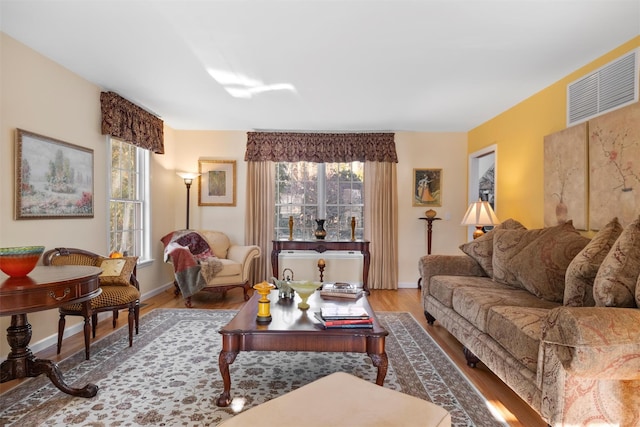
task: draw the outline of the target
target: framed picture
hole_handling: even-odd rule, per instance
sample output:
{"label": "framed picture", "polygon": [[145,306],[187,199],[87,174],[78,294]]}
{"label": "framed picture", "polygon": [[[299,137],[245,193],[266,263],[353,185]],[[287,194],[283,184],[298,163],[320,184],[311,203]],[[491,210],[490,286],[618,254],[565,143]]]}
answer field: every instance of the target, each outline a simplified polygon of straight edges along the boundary
{"label": "framed picture", "polygon": [[413,169],[413,206],[424,206],[437,207],[442,206],[442,169]]}
{"label": "framed picture", "polygon": [[199,195],[198,202],[199,206],[236,206],[236,161],[230,160],[199,160]]}
{"label": "framed picture", "polygon": [[94,192],[93,163],[93,150],[23,130],[17,128],[15,146],[15,219],[40,219],[85,217],[92,218],[94,214],[93,196]]}

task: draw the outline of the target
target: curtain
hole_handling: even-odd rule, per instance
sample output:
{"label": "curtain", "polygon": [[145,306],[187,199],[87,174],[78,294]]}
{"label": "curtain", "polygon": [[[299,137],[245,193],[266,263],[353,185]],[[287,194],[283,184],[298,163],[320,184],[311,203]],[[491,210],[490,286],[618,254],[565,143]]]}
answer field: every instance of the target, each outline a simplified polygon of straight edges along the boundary
{"label": "curtain", "polygon": [[290,162],[307,161],[319,163],[363,161],[394,162],[398,163],[393,133],[311,133],[271,132],[249,132],[245,157],[245,161],[257,161]]}
{"label": "curtain", "polygon": [[164,146],[163,121],[157,117],[113,92],[102,92],[100,97],[102,116],[102,134],[113,136],[138,147],[149,150],[158,154],[164,154]]}
{"label": "curtain", "polygon": [[364,213],[365,223],[364,238],[370,241],[371,260],[368,285],[370,289],[398,289],[398,218],[397,195],[397,168],[395,163],[387,162],[373,162],[367,161],[364,168],[365,178],[365,209]]}
{"label": "curtain", "polygon": [[285,161],[289,162],[308,161],[320,163],[361,161],[365,162],[365,239],[370,241],[370,251],[371,259],[368,284],[370,289],[397,289],[398,277],[398,231],[396,162],[398,162],[393,133],[327,133],[249,132],[247,136],[247,147],[245,158],[248,163],[247,215],[245,225],[246,243],[259,245],[263,253],[255,270],[255,282],[267,280],[272,276],[270,258],[272,247],[275,204],[274,198],[275,170],[274,162]]}
{"label": "curtain", "polygon": [[274,194],[275,190],[275,163],[268,161],[255,162],[250,160],[247,171],[247,208],[245,224],[245,245],[258,245],[262,251],[258,260],[254,262],[251,283],[256,284],[265,280],[269,281],[272,276],[270,257],[272,247],[275,204]]}

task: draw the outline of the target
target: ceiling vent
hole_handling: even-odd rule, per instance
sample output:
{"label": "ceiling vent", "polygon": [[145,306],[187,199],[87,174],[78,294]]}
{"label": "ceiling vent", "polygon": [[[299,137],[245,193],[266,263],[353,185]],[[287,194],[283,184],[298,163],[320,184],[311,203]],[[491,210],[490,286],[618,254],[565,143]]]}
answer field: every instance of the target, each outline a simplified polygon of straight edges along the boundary
{"label": "ceiling vent", "polygon": [[629,104],[638,101],[638,50],[636,49],[613,61],[590,74],[578,80],[571,83],[567,86],[567,127],[587,120],[603,113]]}

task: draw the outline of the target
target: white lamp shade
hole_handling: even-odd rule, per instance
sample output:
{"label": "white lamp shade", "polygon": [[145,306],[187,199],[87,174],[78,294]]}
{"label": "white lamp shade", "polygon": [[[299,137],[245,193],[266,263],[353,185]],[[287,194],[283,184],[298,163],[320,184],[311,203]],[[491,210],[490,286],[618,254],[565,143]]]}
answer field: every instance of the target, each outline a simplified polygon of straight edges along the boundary
{"label": "white lamp shade", "polygon": [[487,226],[491,226],[500,224],[500,222],[490,205],[489,202],[479,200],[476,202],[471,203],[460,225]]}
{"label": "white lamp shade", "polygon": [[196,178],[200,175],[199,173],[183,172],[177,172],[177,175],[186,180],[190,179],[191,180],[195,179]]}

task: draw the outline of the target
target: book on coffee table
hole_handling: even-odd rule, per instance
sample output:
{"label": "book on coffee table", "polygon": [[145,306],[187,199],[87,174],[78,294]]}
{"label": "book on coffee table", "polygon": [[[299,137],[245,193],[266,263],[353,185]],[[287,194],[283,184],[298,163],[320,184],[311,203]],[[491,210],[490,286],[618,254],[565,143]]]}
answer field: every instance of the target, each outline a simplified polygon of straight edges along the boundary
{"label": "book on coffee table", "polygon": [[355,286],[351,284],[344,282],[338,282],[334,283],[325,283],[320,291],[320,295],[324,298],[340,298],[357,299],[363,295],[362,289]]}
{"label": "book on coffee table", "polygon": [[325,329],[336,329],[340,328],[344,329],[351,328],[373,328],[373,318],[363,319],[353,319],[331,320],[327,320],[323,318],[321,312],[315,312],[314,314],[317,319]]}
{"label": "book on coffee table", "polygon": [[349,305],[335,304],[324,304],[321,307],[320,315],[325,320],[353,320],[370,319],[370,317],[366,310],[362,306],[347,304]]}

